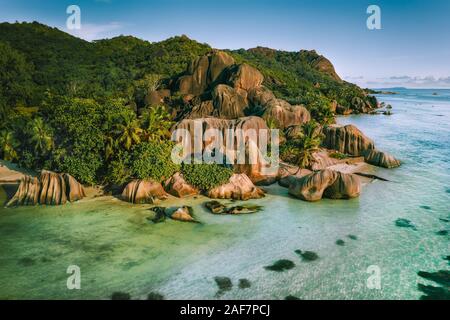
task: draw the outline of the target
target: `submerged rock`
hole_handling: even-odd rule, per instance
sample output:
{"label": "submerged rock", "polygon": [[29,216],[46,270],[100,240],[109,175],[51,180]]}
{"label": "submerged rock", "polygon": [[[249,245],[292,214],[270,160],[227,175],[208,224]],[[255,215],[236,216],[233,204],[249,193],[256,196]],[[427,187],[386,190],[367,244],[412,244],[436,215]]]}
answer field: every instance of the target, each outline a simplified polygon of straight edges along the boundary
{"label": "submerged rock", "polygon": [[251,282],[247,279],[239,279],[238,287],[241,289],[246,289],[251,287]]}
{"label": "submerged rock", "polygon": [[410,228],[414,230],[417,230],[416,226],[413,224],[412,224],[410,220],[402,218],[400,218],[395,221],[395,225],[398,227],[405,228]]}
{"label": "submerged rock", "polygon": [[60,174],[49,171],[43,170],[39,177],[24,176],[20,181],[19,187],[16,193],[6,206],[31,205],[43,204],[50,205],[61,205],[65,204],[69,201],[71,202],[80,200],[86,196],[84,189],[80,183],[74,178],[68,174]]}
{"label": "submerged rock", "polygon": [[214,199],[229,199],[242,200],[257,199],[261,198],[265,196],[265,192],[261,189],[255,186],[246,174],[233,174],[227,183],[223,185],[219,186],[208,191],[207,196]]}
{"label": "submerged rock", "polygon": [[317,260],[319,257],[316,252],[308,251],[296,250],[295,253],[297,253],[300,257],[301,255],[302,260],[308,262]]}
{"label": "submerged rock", "polygon": [[293,300],[301,300],[301,299],[295,296],[289,295],[287,296],[286,296],[284,300],[288,300],[286,301]]}
{"label": "submerged rock", "polygon": [[276,261],[273,265],[267,266],[265,266],[264,269],[271,271],[279,272],[283,272],[284,271],[289,270],[295,267],[295,263],[289,260],[284,259]]}
{"label": "submerged rock", "polygon": [[432,208],[428,206],[422,205],[424,206],[420,206],[421,209],[427,210],[431,210]]}
{"label": "submerged rock", "polygon": [[166,208],[162,207],[153,207],[155,208],[151,208],[151,212],[152,210],[155,214],[154,218],[151,219],[152,222],[156,224],[156,223],[160,223],[165,221],[166,217],[166,213],[165,212]]}
{"label": "submerged rock", "polygon": [[250,214],[255,213],[261,210],[262,208],[261,206],[253,205],[243,205],[233,206],[229,207],[217,201],[209,201],[204,204],[206,208],[210,210],[213,214],[228,214],[232,215],[245,214]]}
{"label": "submerged rock", "polygon": [[450,291],[448,288],[423,285],[423,284],[419,283],[418,286],[418,290],[426,294],[422,296],[421,295],[420,300],[450,300]]}
{"label": "submerged rock", "polygon": [[438,235],[441,236],[446,236],[450,233],[449,232],[448,230],[441,230],[435,233]]}
{"label": "submerged rock", "polygon": [[163,300],[165,299],[163,295],[157,292],[150,292],[147,296],[147,300],[155,300],[153,301],[159,300]]}
{"label": "submerged rock", "polygon": [[188,183],[187,183],[182,174],[178,172],[165,182],[165,190],[170,194],[176,197],[182,198],[199,194],[199,190],[193,186]]}
{"label": "submerged rock", "polygon": [[126,186],[122,193],[122,199],[128,202],[136,204],[153,204],[160,200],[164,200],[168,197],[161,184],[157,182],[150,180],[133,180]]}
{"label": "submerged rock", "polygon": [[437,283],[438,284],[448,287],[450,287],[450,270],[440,270],[436,272],[429,272],[419,271],[417,275],[423,278]]}
{"label": "submerged rock", "polygon": [[400,166],[401,165],[400,161],[396,159],[391,155],[387,153],[376,150],[372,150],[364,152],[364,158],[367,163],[377,166],[387,168],[395,168]]}
{"label": "submerged rock", "polygon": [[129,293],[119,292],[114,292],[111,297],[111,300],[131,300],[131,297]]}
{"label": "submerged rock", "polygon": [[217,201],[210,201],[205,203],[205,207],[215,214],[222,214],[225,212],[226,212],[227,207],[223,204]]}
{"label": "submerged rock", "polygon": [[154,223],[164,222],[167,217],[173,220],[184,222],[190,222],[199,223],[195,220],[193,212],[193,208],[189,206],[182,206],[182,207],[171,209],[163,207],[157,207],[151,208],[151,211],[155,212],[155,217],[150,220]]}
{"label": "submerged rock", "polygon": [[231,279],[227,277],[215,277],[214,279],[219,289],[216,295],[217,296],[219,296],[223,294],[224,292],[229,291],[232,289],[233,285]]}
{"label": "submerged rock", "polygon": [[336,245],[340,246],[344,246],[345,245],[345,241],[341,239],[339,239],[336,241]]}
{"label": "submerged rock", "polygon": [[352,240],[357,240],[358,239],[356,235],[348,235],[347,237]]}
{"label": "submerged rock", "polygon": [[322,198],[339,199],[349,199],[357,197],[360,195],[361,185],[360,179],[356,175],[343,173],[327,169],[325,170],[317,171],[298,179],[299,178],[290,180],[289,194],[290,194],[302,200],[313,202],[321,200]]}

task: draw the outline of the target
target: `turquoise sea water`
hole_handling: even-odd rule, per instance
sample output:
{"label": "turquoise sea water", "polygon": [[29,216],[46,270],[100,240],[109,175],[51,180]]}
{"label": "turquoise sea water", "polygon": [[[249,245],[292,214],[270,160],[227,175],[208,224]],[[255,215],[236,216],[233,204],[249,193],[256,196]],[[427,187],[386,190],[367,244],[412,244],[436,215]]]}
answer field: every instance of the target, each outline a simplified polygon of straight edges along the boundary
{"label": "turquoise sea water", "polygon": [[[450,90],[401,90],[399,95],[380,95],[379,99],[393,105],[393,116],[362,115],[339,118],[339,123],[353,123],[375,141],[378,148],[391,153],[404,162],[399,169],[376,169],[375,174],[387,178],[390,182],[375,181],[364,188],[360,198],[348,201],[325,200],[318,203],[306,203],[289,197],[286,190],[277,186],[268,187],[269,194],[265,199],[249,202],[264,205],[264,210],[253,215],[241,216],[213,216],[201,206],[206,199],[171,200],[170,205],[192,205],[201,224],[190,224],[171,221],[155,225],[147,221],[150,206],[133,206],[110,197],[87,200],[61,207],[0,208],[0,298],[87,299],[91,298],[108,299],[114,291],[127,292],[135,299],[145,299],[149,292],[159,292],[169,299],[282,299],[290,294],[303,299],[418,299],[422,294],[418,289],[418,283],[436,285],[417,276],[417,271],[449,270],[449,264],[442,258],[450,254],[448,235],[437,235],[438,231],[449,230],[450,208]],[[81,270],[81,290],[68,290],[66,285],[68,265],[78,265]],[[381,278],[381,289],[368,289],[368,266],[378,266]],[[263,269],[280,259],[290,259],[296,266],[282,273]],[[233,281],[233,289],[219,293],[214,280],[215,276],[228,277]],[[299,249],[317,252],[320,259],[305,263],[294,251]],[[416,228],[400,228],[394,223],[400,218],[409,220]],[[245,289],[238,288],[238,279],[249,279],[252,287]],[[344,240],[344,246],[335,245],[338,239]],[[352,240],[347,235],[355,235],[358,239]],[[6,196],[0,192],[0,199]]]}

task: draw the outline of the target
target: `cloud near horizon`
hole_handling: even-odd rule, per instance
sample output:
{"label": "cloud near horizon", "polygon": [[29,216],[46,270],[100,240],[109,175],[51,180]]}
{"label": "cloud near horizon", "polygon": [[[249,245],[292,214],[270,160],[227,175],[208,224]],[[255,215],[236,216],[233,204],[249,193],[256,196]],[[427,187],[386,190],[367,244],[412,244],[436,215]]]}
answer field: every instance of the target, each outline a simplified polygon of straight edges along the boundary
{"label": "cloud near horizon", "polygon": [[432,89],[441,88],[450,88],[450,76],[437,78],[432,76],[428,76],[424,77],[417,76],[411,77],[413,76],[402,75],[404,76],[392,76],[380,78],[372,79],[367,79],[361,76],[355,77],[348,76],[344,78],[347,81],[352,82],[362,87],[375,88],[403,87],[412,88],[428,88]]}

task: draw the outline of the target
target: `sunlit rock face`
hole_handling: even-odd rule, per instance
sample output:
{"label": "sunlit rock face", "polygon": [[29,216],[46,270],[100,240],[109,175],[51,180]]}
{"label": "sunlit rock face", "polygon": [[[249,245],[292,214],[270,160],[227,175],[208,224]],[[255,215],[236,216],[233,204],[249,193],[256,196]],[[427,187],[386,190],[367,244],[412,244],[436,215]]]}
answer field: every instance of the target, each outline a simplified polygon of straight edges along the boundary
{"label": "sunlit rock face", "polygon": [[369,150],[365,152],[364,153],[364,158],[367,163],[377,166],[388,168],[395,168],[400,166],[401,162],[393,157],[393,156],[387,153],[377,150]]}
{"label": "sunlit rock face", "polygon": [[181,173],[176,173],[170,178],[166,181],[164,185],[166,192],[167,192],[172,195],[179,198],[182,198],[199,194],[199,190],[193,186],[186,182],[186,181]]}
{"label": "sunlit rock face", "polygon": [[375,148],[374,143],[371,139],[364,135],[359,129],[352,125],[343,126],[337,125],[330,125],[324,127],[322,131],[324,136],[323,146],[329,149],[332,149],[342,153],[351,155],[356,156],[360,156],[366,151],[371,150]]}
{"label": "sunlit rock face", "polygon": [[321,200],[322,198],[337,199],[348,199],[360,196],[361,186],[360,179],[356,176],[351,174],[346,174],[331,170],[321,170],[310,174],[303,177],[290,180],[289,193],[294,196],[302,200],[312,202]]}
{"label": "sunlit rock face", "polygon": [[59,174],[54,172],[43,170],[38,177],[25,176],[21,180],[17,191],[11,200],[7,204],[7,206],[32,205],[42,204],[43,205],[62,205],[68,202],[78,201],[85,197],[85,191],[81,184],[69,174]]}
{"label": "sunlit rock face", "polygon": [[[264,152],[268,149],[261,136],[265,135],[270,141],[270,134],[266,122],[260,117],[251,116],[232,120],[228,119],[215,118],[185,119],[174,126],[173,130],[175,137],[173,137],[176,141],[181,142],[186,154],[183,156],[187,157],[198,154],[210,153],[213,149],[215,154],[219,155],[216,162],[232,165],[236,173],[244,173],[255,183],[262,183],[275,182],[278,172],[277,163],[271,163],[264,158]],[[220,138],[216,139],[214,134],[219,134]],[[183,134],[188,134],[187,138]]]}
{"label": "sunlit rock face", "polygon": [[212,189],[208,191],[207,196],[214,199],[229,199],[242,200],[257,199],[261,198],[265,196],[265,192],[253,184],[249,177],[244,174],[235,174],[230,177],[229,181],[225,184]]}
{"label": "sunlit rock face", "polygon": [[136,204],[153,204],[158,203],[159,200],[164,200],[168,198],[167,194],[161,184],[157,182],[150,180],[133,180],[125,187],[122,193],[122,199],[128,202]]}
{"label": "sunlit rock face", "polygon": [[[182,114],[182,118],[196,119],[210,116],[226,119],[234,119],[253,115],[260,116],[267,120],[271,119],[276,121],[279,127],[283,129],[292,125],[300,125],[312,119],[309,112],[304,106],[297,105],[293,106],[282,99],[277,99],[269,89],[263,86],[264,76],[259,70],[247,64],[236,64],[231,56],[224,52],[215,50],[191,62],[184,75],[178,78],[174,91],[184,96],[190,105],[190,109]],[[159,99],[160,95],[156,95],[155,101]]]}

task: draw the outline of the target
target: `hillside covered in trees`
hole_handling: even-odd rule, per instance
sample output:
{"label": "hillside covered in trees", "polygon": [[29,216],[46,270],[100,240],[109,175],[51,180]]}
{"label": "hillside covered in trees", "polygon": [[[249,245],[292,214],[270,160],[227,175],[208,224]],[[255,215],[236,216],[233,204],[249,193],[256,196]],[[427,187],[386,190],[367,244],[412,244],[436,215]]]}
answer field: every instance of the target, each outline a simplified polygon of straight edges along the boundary
{"label": "hillside covered in trees", "polygon": [[[84,98],[122,97],[136,103],[142,108],[145,104],[142,83],[149,75],[156,75],[164,80],[166,84],[174,77],[185,71],[188,62],[212,49],[209,45],[199,43],[184,36],[171,38],[161,42],[152,43],[129,36],[121,36],[111,39],[88,42],[53,28],[35,22],[33,23],[0,23],[0,68],[2,85],[1,92],[2,103],[9,107],[22,106],[33,107],[41,105],[47,91],[53,94]],[[229,51],[236,61],[245,62],[259,69],[265,76],[265,85],[279,97],[293,103],[313,104],[320,100],[331,101],[335,100],[341,105],[351,107],[355,98],[368,99],[363,91],[356,86],[341,80],[328,60],[313,51],[287,52],[264,48]]]}
{"label": "hillside covered in trees", "polygon": [[[31,169],[45,169],[69,173],[82,182],[90,184],[101,183],[123,184],[131,177],[161,179],[180,169],[167,162],[170,158],[171,144],[157,142],[167,138],[171,127],[180,117],[193,108],[192,101],[178,90],[179,79],[189,76],[189,65],[200,56],[208,56],[213,50],[209,45],[199,43],[184,36],[174,37],[161,42],[152,43],[129,36],[121,36],[111,39],[88,42],[53,28],[35,22],[31,23],[0,23],[0,157]],[[358,87],[340,79],[330,61],[313,51],[286,52],[259,47],[247,50],[223,51],[236,68],[244,64],[261,74],[261,84],[286,106],[299,105],[319,124],[330,123],[335,113],[363,112],[377,106],[377,100]],[[170,92],[156,102],[152,95],[156,92]],[[265,119],[269,127],[277,126],[277,119]],[[219,176],[214,168],[211,179]]]}

